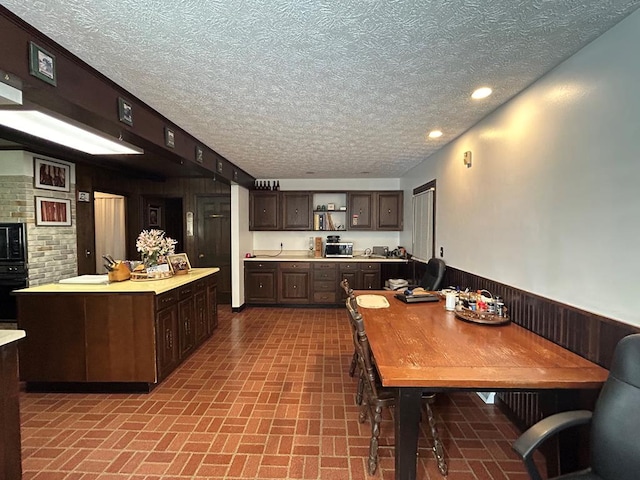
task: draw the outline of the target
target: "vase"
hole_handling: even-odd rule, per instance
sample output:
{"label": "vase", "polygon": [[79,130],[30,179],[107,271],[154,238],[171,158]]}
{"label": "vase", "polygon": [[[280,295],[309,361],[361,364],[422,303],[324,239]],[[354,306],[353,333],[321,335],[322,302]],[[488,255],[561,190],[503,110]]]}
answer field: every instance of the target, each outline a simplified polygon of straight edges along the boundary
{"label": "vase", "polygon": [[158,265],[158,257],[157,253],[152,255],[144,255],[141,257],[146,270],[147,269]]}

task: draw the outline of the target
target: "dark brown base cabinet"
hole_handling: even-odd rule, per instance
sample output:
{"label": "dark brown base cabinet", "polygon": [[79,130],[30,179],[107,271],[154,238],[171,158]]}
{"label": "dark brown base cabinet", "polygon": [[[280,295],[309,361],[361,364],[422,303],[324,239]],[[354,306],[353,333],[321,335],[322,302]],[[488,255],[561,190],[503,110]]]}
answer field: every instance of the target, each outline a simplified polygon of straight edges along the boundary
{"label": "dark brown base cabinet", "polygon": [[15,480],[22,478],[21,461],[21,448],[18,377],[17,344],[13,342],[8,344],[0,346],[0,479]]}
{"label": "dark brown base cabinet", "polygon": [[[83,384],[102,383],[107,391],[110,384],[136,384],[140,390],[148,391],[165,378],[204,341],[212,334],[217,325],[217,275],[213,273],[158,294],[150,292],[84,293],[57,293],[37,292],[18,294],[18,327],[27,331],[27,337],[20,344],[20,379],[36,389],[64,388],[64,384],[74,384],[77,390]],[[218,269],[198,269],[216,272]]]}
{"label": "dark brown base cabinet", "polygon": [[376,290],[382,287],[380,262],[344,262],[320,261],[304,262],[282,261],[245,261],[245,303],[249,305],[289,305],[334,306],[341,305],[346,297],[339,284],[345,277],[348,281],[351,287],[357,290]]}

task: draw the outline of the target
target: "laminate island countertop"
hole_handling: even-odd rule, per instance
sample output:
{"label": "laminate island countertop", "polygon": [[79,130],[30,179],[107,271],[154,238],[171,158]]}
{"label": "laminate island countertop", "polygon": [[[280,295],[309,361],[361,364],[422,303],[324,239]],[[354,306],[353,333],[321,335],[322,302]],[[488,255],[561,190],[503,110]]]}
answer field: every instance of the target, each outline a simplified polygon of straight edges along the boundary
{"label": "laminate island countertop", "polygon": [[218,267],[210,268],[192,268],[187,274],[179,275],[175,275],[169,278],[157,280],[153,280],[135,281],[129,280],[104,284],[73,284],[53,283],[17,290],[13,294],[25,294],[52,293],[61,294],[68,293],[72,294],[83,293],[100,293],[111,294],[124,293],[128,294],[135,293],[150,293],[161,294],[220,271]]}
{"label": "laminate island countertop", "polygon": [[25,333],[24,330],[0,330],[0,347],[7,345],[20,339],[25,337]]}

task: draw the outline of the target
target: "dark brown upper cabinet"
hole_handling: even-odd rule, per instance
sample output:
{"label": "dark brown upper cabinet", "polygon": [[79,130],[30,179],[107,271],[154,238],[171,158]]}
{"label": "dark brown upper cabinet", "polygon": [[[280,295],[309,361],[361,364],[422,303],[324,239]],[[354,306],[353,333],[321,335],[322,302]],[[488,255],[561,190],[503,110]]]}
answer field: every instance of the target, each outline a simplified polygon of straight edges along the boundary
{"label": "dark brown upper cabinet", "polygon": [[304,192],[281,192],[283,230],[299,230],[308,231],[312,229],[312,194]]}
{"label": "dark brown upper cabinet", "polygon": [[280,230],[279,199],[279,192],[275,191],[250,191],[250,199],[249,226],[250,230]]}
{"label": "dark brown upper cabinet", "polygon": [[373,200],[374,194],[373,192],[348,192],[348,223],[347,228],[350,230],[372,230],[374,227],[373,209],[374,205]]}
{"label": "dark brown upper cabinet", "polygon": [[393,192],[380,192],[376,193],[376,201],[377,221],[376,230],[403,230],[403,191],[395,191]]}

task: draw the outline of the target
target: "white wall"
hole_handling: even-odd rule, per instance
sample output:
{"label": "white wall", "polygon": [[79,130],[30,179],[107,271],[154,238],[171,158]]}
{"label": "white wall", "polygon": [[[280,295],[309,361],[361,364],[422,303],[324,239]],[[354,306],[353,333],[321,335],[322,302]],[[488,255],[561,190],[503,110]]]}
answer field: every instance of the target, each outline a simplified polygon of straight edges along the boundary
{"label": "white wall", "polygon": [[[640,62],[634,48],[640,43],[640,11],[633,14],[440,151],[402,177],[401,185],[409,199],[413,188],[435,178],[437,182],[437,223],[436,246],[444,246],[444,259],[449,265],[571,305],[634,325],[640,325],[640,311],[636,304],[640,258],[637,246],[640,235],[640,162],[636,157],[640,143]],[[463,151],[473,151],[473,168],[463,166]],[[410,242],[409,229],[401,234],[401,241]],[[405,226],[410,225],[410,210],[405,210]]]}
{"label": "white wall", "polygon": [[238,308],[244,304],[244,267],[243,260],[245,253],[252,249],[253,239],[253,232],[249,231],[248,213],[249,211],[249,197],[248,190],[236,184],[231,184],[231,266],[232,276],[231,280],[232,284],[232,308]]}

